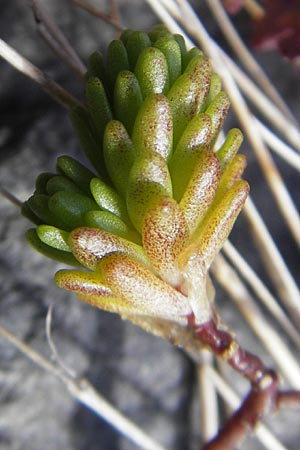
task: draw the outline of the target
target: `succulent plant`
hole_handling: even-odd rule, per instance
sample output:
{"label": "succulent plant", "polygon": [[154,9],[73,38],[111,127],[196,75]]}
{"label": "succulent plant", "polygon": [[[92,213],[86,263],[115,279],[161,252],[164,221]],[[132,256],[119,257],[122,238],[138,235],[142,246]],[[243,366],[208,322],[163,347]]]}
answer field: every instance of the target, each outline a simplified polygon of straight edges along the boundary
{"label": "succulent plant", "polygon": [[228,96],[222,91],[220,78],[212,70],[209,62],[198,48],[187,50],[183,38],[172,34],[163,26],[158,26],[147,32],[127,30],[108,46],[106,62],[98,51],[89,57],[86,79],[86,103],[71,110],[71,120],[80,143],[93,169],[88,168],[69,156],[59,156],[55,173],[43,173],[37,179],[35,193],[23,204],[23,213],[37,225],[27,232],[27,240],[39,251],[49,257],[78,268],[59,271],[54,278],[59,287],[75,292],[80,299],[97,307],[114,312],[158,333],[158,323],[176,324],[185,327],[191,320],[198,325],[209,322],[213,314],[213,289],[208,272],[211,264],[223,245],[248,195],[248,183],[240,178],[245,166],[245,157],[237,153],[242,140],[242,133],[237,129],[230,130],[223,144],[219,146],[218,136],[229,108]]}

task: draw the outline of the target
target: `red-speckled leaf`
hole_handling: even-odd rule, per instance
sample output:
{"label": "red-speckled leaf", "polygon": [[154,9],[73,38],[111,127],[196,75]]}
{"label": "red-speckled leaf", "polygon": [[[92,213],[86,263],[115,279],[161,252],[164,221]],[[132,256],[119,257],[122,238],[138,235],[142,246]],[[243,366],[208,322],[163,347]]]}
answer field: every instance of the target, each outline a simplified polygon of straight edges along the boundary
{"label": "red-speckled leaf", "polygon": [[71,232],[70,237],[70,243],[74,257],[86,267],[92,270],[95,270],[100,259],[109,253],[116,252],[123,252],[135,258],[143,264],[148,264],[147,258],[141,246],[138,245],[125,239],[100,229],[94,228],[80,227]]}
{"label": "red-speckled leaf", "polygon": [[117,296],[132,304],[136,309],[136,314],[160,318],[177,322],[182,325],[187,325],[187,316],[192,312],[187,298],[155,275],[148,269],[124,254],[116,253],[111,253],[103,258],[100,262],[98,267],[101,272],[104,282],[112,291]]}
{"label": "red-speckled leaf", "polygon": [[207,212],[214,198],[218,185],[220,177],[220,165],[217,156],[212,152],[206,152],[201,155],[195,166],[194,171],[182,198],[180,202],[180,206],[182,209],[190,230],[193,233]]}
{"label": "red-speckled leaf", "polygon": [[247,198],[249,190],[249,187],[247,182],[243,180],[239,180],[227,191],[221,200],[211,211],[209,211],[204,221],[200,225],[193,236],[193,241],[201,254],[206,268],[209,268],[214,259],[222,247],[228,236],[233,226],[235,221],[243,206]]}
{"label": "red-speckled leaf", "polygon": [[75,293],[79,299],[91,305],[110,312],[122,314],[136,314],[137,312],[128,301],[126,301],[115,296],[111,290],[103,284],[99,273],[91,272],[85,272],[74,270],[61,270],[55,274],[55,281],[59,287]]}
{"label": "red-speckled leaf", "polygon": [[188,226],[181,209],[174,199],[167,197],[163,197],[154,205],[148,209],[144,219],[142,232],[143,242],[143,246],[148,257],[152,265],[164,280],[176,287],[180,281],[180,275],[175,263],[176,259],[187,243],[190,237]]}

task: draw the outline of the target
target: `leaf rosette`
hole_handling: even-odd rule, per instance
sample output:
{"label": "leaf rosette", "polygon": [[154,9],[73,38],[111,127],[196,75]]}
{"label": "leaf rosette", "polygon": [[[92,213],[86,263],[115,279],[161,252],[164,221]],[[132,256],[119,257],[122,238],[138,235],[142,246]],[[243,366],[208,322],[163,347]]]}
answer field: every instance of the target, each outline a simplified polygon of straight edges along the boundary
{"label": "leaf rosette", "polygon": [[80,144],[93,169],[88,168],[69,156],[58,157],[56,173],[43,173],[38,177],[34,194],[23,204],[23,213],[37,226],[27,232],[27,240],[39,251],[47,256],[78,268],[59,271],[54,278],[58,286],[76,293],[79,299],[100,308],[117,313],[136,322],[159,321],[186,326],[190,317],[198,324],[209,321],[212,315],[213,292],[208,273],[211,264],[223,245],[248,195],[248,183],[240,178],[245,166],[245,157],[237,153],[242,140],[242,133],[237,129],[230,130],[220,148],[216,148],[217,139],[229,107],[228,96],[222,91],[220,78],[212,71],[209,62],[198,48],[187,50],[182,36],[171,34],[164,26],[158,26],[147,32],[127,30],[108,46],[106,62],[98,51],[89,57],[86,79],[86,105],[71,110],[71,120]]}

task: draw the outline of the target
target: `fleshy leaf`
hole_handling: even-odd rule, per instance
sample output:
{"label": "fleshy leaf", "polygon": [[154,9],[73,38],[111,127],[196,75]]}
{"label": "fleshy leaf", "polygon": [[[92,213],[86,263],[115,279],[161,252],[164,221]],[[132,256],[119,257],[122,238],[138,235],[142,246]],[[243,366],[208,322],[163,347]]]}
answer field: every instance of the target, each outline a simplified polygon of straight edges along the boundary
{"label": "fleshy leaf", "polygon": [[139,242],[142,240],[138,237],[140,236],[118,217],[110,212],[106,211],[90,211],[85,214],[84,219],[85,225],[93,228],[98,227],[105,231],[107,231],[118,236],[120,236],[135,242],[137,241]]}
{"label": "fleshy leaf", "polygon": [[26,240],[35,250],[48,258],[55,260],[70,266],[81,266],[80,262],[76,260],[72,253],[56,249],[42,242],[39,238],[37,234],[36,229],[28,229],[25,236]]}
{"label": "fleshy leaf", "polygon": [[90,183],[91,179],[95,177],[95,174],[88,169],[83,165],[73,158],[69,156],[64,155],[57,158],[57,169],[67,176],[71,180],[82,190],[86,193],[90,195]]}
{"label": "fleshy leaf", "polygon": [[196,253],[199,253],[203,259],[206,269],[208,269],[225,242],[233,226],[235,221],[247,198],[249,190],[248,182],[241,180],[235,183],[225,194],[219,203],[208,214],[204,222],[200,224],[193,236],[193,242],[196,243]]}
{"label": "fleshy leaf", "polygon": [[217,155],[219,159],[223,171],[225,169],[226,165],[230,163],[230,162],[234,157],[238,151],[241,145],[243,140],[243,136],[242,132],[238,129],[234,128],[229,131],[223,144],[219,150],[217,151]]}
{"label": "fleshy leaf", "polygon": [[169,77],[167,61],[163,53],[159,49],[152,47],[148,47],[140,54],[136,64],[134,72],[139,82],[139,83],[144,100],[149,94],[159,94],[166,93],[169,88]]}
{"label": "fleshy leaf", "polygon": [[127,51],[124,44],[121,40],[114,40],[110,42],[107,51],[107,73],[110,85],[112,90],[113,90],[115,82],[120,71],[129,70],[129,62],[128,58]]}
{"label": "fleshy leaf", "polygon": [[116,118],[124,124],[126,128],[128,133],[131,135],[136,117],[137,114],[142,104],[142,95],[138,81],[134,74],[132,72],[124,70],[120,72],[116,80],[114,92],[114,110]]}
{"label": "fleshy leaf", "polygon": [[55,192],[62,191],[81,193],[83,193],[82,192],[79,187],[74,184],[71,180],[64,176],[60,175],[53,175],[48,181],[46,185],[47,194],[50,195],[54,194]]}
{"label": "fleshy leaf", "polygon": [[128,30],[127,36],[123,31],[121,38],[125,43],[128,54],[129,61],[131,70],[134,71],[139,56],[143,50],[151,46],[151,42],[148,34],[142,31],[138,31]]}
{"label": "fleshy leaf", "polygon": [[92,270],[95,270],[99,261],[107,254],[114,252],[122,252],[134,258],[138,261],[145,265],[150,265],[142,247],[134,243],[105,231],[96,228],[80,227],[71,232],[69,242],[75,257],[84,266]]}
{"label": "fleshy leaf", "polygon": [[189,63],[185,71],[175,82],[167,94],[167,96],[170,102],[173,114],[174,144],[176,145],[185,127],[192,118],[199,113],[204,104],[209,91],[211,71],[209,62],[201,56],[195,56]]}
{"label": "fleshy leaf", "polygon": [[227,166],[225,170],[222,175],[220,183],[214,201],[216,202],[220,201],[227,190],[230,189],[233,184],[238,180],[239,180],[246,166],[246,157],[241,154],[237,154],[233,159]]}
{"label": "fleshy leaf", "polygon": [[208,115],[201,113],[189,122],[172,156],[169,164],[173,187],[173,194],[175,199],[179,201],[181,198],[185,190],[198,159],[202,152],[208,149],[212,137],[211,130],[211,120]]}
{"label": "fleshy leaf", "polygon": [[141,232],[143,220],[146,210],[163,196],[172,196],[172,185],[170,176],[166,162],[161,155],[155,152],[146,154],[136,159],[130,173],[127,191],[127,207],[130,218],[136,229]]}
{"label": "fleshy leaf", "polygon": [[218,159],[214,153],[210,152],[206,152],[201,154],[195,166],[194,170],[187,187],[180,202],[180,206],[182,209],[190,230],[192,234],[199,224],[204,218],[215,196],[218,186],[220,178],[220,167]]}
{"label": "fleshy leaf", "polygon": [[187,316],[191,311],[190,307],[186,298],[168,284],[156,276],[148,269],[133,259],[124,254],[116,253],[111,253],[103,258],[99,264],[99,269],[105,283],[112,291],[117,296],[130,302],[136,309],[136,314],[158,317],[176,322],[182,325],[187,325]]}
{"label": "fleshy leaf", "polygon": [[143,223],[142,235],[143,239],[143,246],[148,257],[153,267],[165,281],[169,282],[172,286],[178,286],[181,279],[181,277],[176,266],[176,260],[178,256],[188,242],[190,235],[188,227],[182,211],[177,203],[174,199],[167,197],[163,197],[147,210]]}
{"label": "fleshy leaf", "polygon": [[108,124],[105,130],[103,144],[104,157],[107,169],[111,179],[114,183],[115,187],[119,194],[125,196],[127,188],[129,175],[135,156],[135,150],[124,125],[120,122],[116,120],[112,120]]}
{"label": "fleshy leaf", "polygon": [[211,117],[212,123],[212,132],[213,142],[215,141],[224,122],[225,121],[230,104],[228,96],[224,91],[221,91],[214,99],[207,108],[205,112]]}
{"label": "fleshy leaf", "polygon": [[49,225],[39,225],[36,230],[38,236],[42,242],[54,248],[67,252],[72,252],[68,244],[69,233],[65,231]]}
{"label": "fleshy leaf", "polygon": [[149,96],[144,102],[138,114],[135,122],[132,136],[132,140],[138,156],[151,152],[155,152],[161,155],[166,160],[167,160],[172,150],[173,129],[172,124],[172,113],[169,102],[164,95],[155,94]]}
{"label": "fleshy leaf", "polygon": [[95,200],[101,209],[108,211],[112,213],[118,217],[126,221],[129,220],[128,216],[125,202],[123,198],[112,188],[98,178],[92,178],[90,185],[90,189],[93,196]]}
{"label": "fleshy leaf", "polygon": [[88,104],[88,109],[91,115],[94,127],[95,132],[98,140],[101,146],[104,130],[106,125],[112,118],[112,114],[109,102],[108,101],[105,89],[100,79],[95,77],[88,79],[86,86],[86,96]]}
{"label": "fleshy leaf", "polygon": [[49,209],[51,213],[53,213],[63,221],[67,225],[70,230],[75,228],[84,224],[84,217],[85,213],[91,210],[98,210],[98,205],[92,199],[86,196],[80,194],[61,191],[56,193],[49,199]]}
{"label": "fleshy leaf", "polygon": [[164,55],[166,59],[168,67],[169,78],[169,82],[170,86],[172,85],[181,74],[182,61],[181,60],[181,53],[179,45],[175,40],[172,35],[168,34],[160,37],[155,41],[154,46],[160,50]]}
{"label": "fleshy leaf", "polygon": [[102,147],[101,143],[97,142],[96,136],[94,131],[91,126],[89,113],[83,107],[77,106],[70,111],[70,119],[80,145],[84,151],[86,156],[98,173],[102,178],[106,179],[107,175],[105,168],[103,156],[102,151]]}

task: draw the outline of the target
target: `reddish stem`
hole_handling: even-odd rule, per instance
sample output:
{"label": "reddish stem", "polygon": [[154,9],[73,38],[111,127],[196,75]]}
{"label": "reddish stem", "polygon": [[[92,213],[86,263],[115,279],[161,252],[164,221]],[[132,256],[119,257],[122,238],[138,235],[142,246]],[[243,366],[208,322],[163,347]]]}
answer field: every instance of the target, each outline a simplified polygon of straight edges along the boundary
{"label": "reddish stem", "polygon": [[252,389],[240,407],[227,422],[215,438],[204,446],[202,450],[234,450],[239,446],[246,436],[252,433],[255,427],[264,417],[282,406],[290,406],[300,408],[300,392],[292,391],[283,393],[278,390],[278,378],[276,372],[265,367],[259,358],[241,348],[230,333],[226,330],[218,327],[218,325],[213,319],[206,323],[201,325],[196,325],[192,315],[189,319],[189,324],[194,330],[195,336],[215,354],[220,356],[238,372],[252,383]]}

